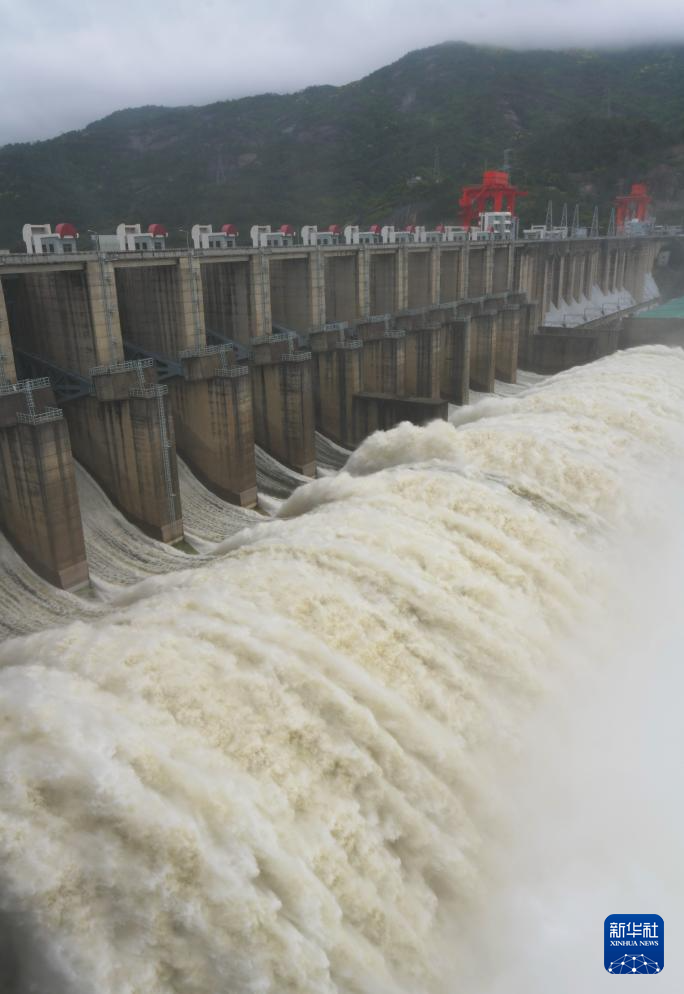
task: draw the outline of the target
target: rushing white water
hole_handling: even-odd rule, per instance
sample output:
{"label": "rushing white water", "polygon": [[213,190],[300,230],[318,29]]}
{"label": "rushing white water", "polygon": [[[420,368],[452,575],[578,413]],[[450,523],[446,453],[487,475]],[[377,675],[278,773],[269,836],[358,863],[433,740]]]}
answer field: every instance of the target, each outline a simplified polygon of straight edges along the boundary
{"label": "rushing white water", "polygon": [[59,590],[35,574],[15,551],[5,537],[0,533],[0,641],[7,637],[30,633],[74,618],[95,616],[102,610],[97,604],[87,599]]}
{"label": "rushing white water", "polygon": [[135,583],[149,575],[163,574],[192,567],[199,564],[196,558],[179,549],[151,538],[126,519],[122,513],[116,508],[96,481],[81,465],[76,464],[76,476],[88,563],[92,582],[105,597],[111,589]]}
{"label": "rushing white water", "polygon": [[286,499],[297,487],[309,482],[309,478],[292,470],[285,466],[258,446],[255,446],[257,486],[258,492],[272,498]]}
{"label": "rushing white water", "polygon": [[202,484],[183,461],[178,458],[178,472],[185,534],[196,549],[207,549],[259,521],[261,517],[257,511],[233,506],[217,496]]}
{"label": "rushing white water", "polygon": [[326,436],[317,431],[315,438],[315,445],[317,468],[326,472],[341,470],[346,463],[351,453],[351,451],[334,442]]}
{"label": "rushing white water", "polygon": [[516,397],[492,398],[423,429],[407,425],[373,436],[351,456],[345,472],[299,487],[283,506],[279,518],[231,538],[216,561],[187,572],[147,579],[108,615],[0,646],[0,856],[6,989],[71,994],[257,994],[395,994],[522,992],[532,986],[499,987],[458,948],[461,924],[476,921],[490,872],[489,796],[503,756],[525,749],[523,730],[561,673],[573,670],[576,640],[605,622],[594,658],[623,624],[613,607],[621,581],[617,552],[627,532],[646,532],[672,489],[682,498],[678,473],[684,446],[684,352],[653,348],[624,353],[546,381]]}

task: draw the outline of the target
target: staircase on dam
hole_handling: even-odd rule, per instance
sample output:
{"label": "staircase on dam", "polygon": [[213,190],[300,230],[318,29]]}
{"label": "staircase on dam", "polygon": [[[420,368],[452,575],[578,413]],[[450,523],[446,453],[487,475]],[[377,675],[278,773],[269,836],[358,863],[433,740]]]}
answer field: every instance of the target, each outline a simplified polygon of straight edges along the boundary
{"label": "staircase on dam", "polygon": [[[647,302],[659,241],[624,237],[567,243],[487,243],[232,250],[107,255],[90,253],[58,257],[1,257],[0,266],[0,528],[23,559],[48,582],[68,590],[88,583],[88,560],[74,460],[128,522],[154,540],[170,545],[184,541],[184,502],[197,542],[210,541],[216,530],[203,531],[197,508],[233,507],[238,516],[256,509],[259,490],[273,486],[272,496],[285,496],[292,482],[314,478],[323,437],[343,449],[355,448],[369,433],[408,420],[418,424],[447,416],[448,404],[468,404],[469,391],[492,392],[496,380],[514,384],[519,366],[544,374],[594,359],[618,347],[622,316]],[[627,306],[586,312],[586,321],[577,321],[582,301],[598,295]],[[562,315],[574,315],[570,323],[548,323]],[[282,486],[276,482],[279,473],[291,475]]]}

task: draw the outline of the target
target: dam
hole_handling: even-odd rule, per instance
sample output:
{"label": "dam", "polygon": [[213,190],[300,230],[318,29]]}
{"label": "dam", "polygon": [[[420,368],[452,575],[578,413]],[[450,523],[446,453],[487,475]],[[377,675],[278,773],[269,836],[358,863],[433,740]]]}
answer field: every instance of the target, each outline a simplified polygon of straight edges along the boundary
{"label": "dam", "polygon": [[[568,824],[610,833],[620,778],[609,784],[606,822],[585,821],[567,755],[549,780],[497,785],[488,760],[516,750],[531,711],[556,679],[563,699],[570,675],[582,676],[581,737],[593,728],[590,712],[623,700],[632,662],[638,605],[663,569],[684,487],[684,351],[649,345],[612,355],[548,378],[528,375],[517,395],[492,395],[421,427],[407,422],[362,441],[342,468],[296,489],[270,521],[261,517],[199,558],[192,570],[159,572],[106,605],[91,605],[76,621],[0,644],[0,831],[2,949],[9,991],[194,994],[264,990],[293,994],[427,994],[548,990],[550,962],[530,952],[530,976],[522,976],[526,930],[551,943],[568,909],[550,892],[543,907],[517,900],[520,888],[487,881],[484,855],[491,850],[491,807],[507,788],[542,868],[565,856],[562,841]],[[604,876],[592,865],[590,886],[579,896],[564,877],[568,900],[590,924],[623,894],[624,877],[611,862]],[[638,845],[668,853],[665,863],[650,861],[668,880],[680,865],[653,817],[638,823]],[[606,665],[606,648],[619,631],[618,686],[611,683],[605,696],[586,675]],[[661,703],[659,643],[649,641],[649,692],[638,696]],[[556,823],[543,821],[555,785],[571,793],[573,808]],[[610,735],[587,743],[588,764],[576,773],[579,790],[592,781],[591,745],[605,748],[625,764]],[[594,964],[584,955],[573,971],[585,990],[594,992]],[[673,906],[651,872],[648,895],[672,919]],[[671,811],[673,791],[649,779],[649,793]],[[524,845],[503,853],[509,876],[525,861]],[[552,752],[564,709],[554,703],[547,751]],[[76,479],[86,516],[101,497]],[[583,872],[575,846],[567,877]],[[531,805],[532,788],[545,789],[544,804]],[[607,788],[604,781],[586,809],[594,809]],[[480,923],[484,948],[471,937]],[[623,871],[629,848],[617,848]]]}
{"label": "dam", "polygon": [[371,433],[406,420],[418,425],[447,417],[448,405],[467,405],[470,391],[492,393],[496,381],[515,384],[519,367],[546,376],[616,351],[623,319],[657,295],[652,273],[663,239],[623,236],[560,242],[525,241],[333,246],[0,256],[0,526],[14,549],[43,580],[68,591],[88,585],[92,546],[80,502],[87,477],[128,524],[117,529],[174,547],[195,536],[195,548],[208,540],[192,507],[232,505],[235,528],[262,502],[289,496],[291,481],[315,478],[318,448],[329,443],[351,452]]}

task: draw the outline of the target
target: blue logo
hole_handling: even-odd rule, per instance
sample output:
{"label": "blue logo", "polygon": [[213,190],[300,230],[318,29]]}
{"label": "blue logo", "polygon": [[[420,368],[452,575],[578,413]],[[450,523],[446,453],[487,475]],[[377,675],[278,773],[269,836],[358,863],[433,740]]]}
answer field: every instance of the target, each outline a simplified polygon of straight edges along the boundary
{"label": "blue logo", "polygon": [[653,914],[640,915],[634,914],[609,915],[604,921],[604,963],[606,971],[613,974],[656,974],[662,972],[664,965],[664,922],[661,916]]}

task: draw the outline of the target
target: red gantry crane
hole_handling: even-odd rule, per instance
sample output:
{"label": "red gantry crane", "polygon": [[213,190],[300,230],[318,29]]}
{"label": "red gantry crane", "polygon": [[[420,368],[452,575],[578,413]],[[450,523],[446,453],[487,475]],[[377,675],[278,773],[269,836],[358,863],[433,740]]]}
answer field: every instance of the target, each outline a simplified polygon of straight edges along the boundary
{"label": "red gantry crane", "polygon": [[511,185],[508,171],[490,170],[483,173],[482,183],[478,186],[464,187],[459,202],[461,224],[467,228],[479,225],[480,214],[489,211],[498,212],[507,211],[515,216],[515,206],[517,197],[526,196],[528,192],[519,189]]}
{"label": "red gantry crane", "polygon": [[630,221],[635,220],[641,223],[649,221],[649,208],[652,201],[645,183],[634,183],[631,187],[630,194],[616,197],[615,201],[616,211],[616,231],[624,231],[625,225]]}

